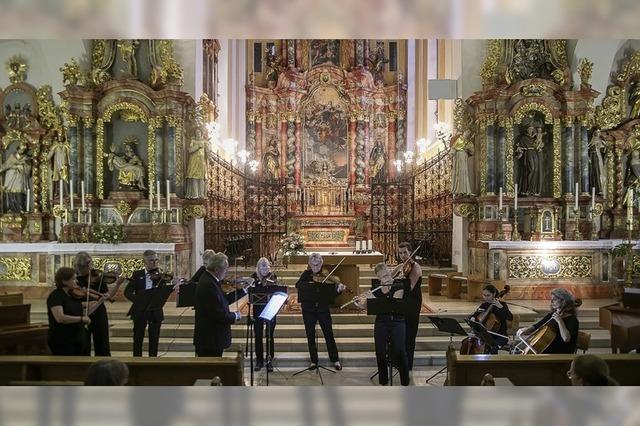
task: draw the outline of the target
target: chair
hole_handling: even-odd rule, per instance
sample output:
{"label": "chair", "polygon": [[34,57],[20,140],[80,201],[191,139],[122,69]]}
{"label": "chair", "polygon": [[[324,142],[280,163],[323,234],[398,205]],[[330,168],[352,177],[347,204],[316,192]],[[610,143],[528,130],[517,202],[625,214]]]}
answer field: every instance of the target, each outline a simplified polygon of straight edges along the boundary
{"label": "chair", "polygon": [[577,353],[578,350],[582,350],[584,354],[589,348],[589,346],[591,338],[591,334],[586,332],[580,331],[579,331],[577,336],[576,351],[573,353]]}

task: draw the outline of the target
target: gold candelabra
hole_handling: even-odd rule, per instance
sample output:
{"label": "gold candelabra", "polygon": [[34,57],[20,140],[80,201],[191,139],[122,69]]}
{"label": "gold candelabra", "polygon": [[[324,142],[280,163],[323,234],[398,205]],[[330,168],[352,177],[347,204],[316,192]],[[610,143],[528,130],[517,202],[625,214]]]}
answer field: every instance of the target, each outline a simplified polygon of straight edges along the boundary
{"label": "gold candelabra", "polygon": [[579,228],[580,220],[580,209],[578,208],[574,208],[575,224],[575,225],[574,241],[582,241],[583,239],[582,235]]}

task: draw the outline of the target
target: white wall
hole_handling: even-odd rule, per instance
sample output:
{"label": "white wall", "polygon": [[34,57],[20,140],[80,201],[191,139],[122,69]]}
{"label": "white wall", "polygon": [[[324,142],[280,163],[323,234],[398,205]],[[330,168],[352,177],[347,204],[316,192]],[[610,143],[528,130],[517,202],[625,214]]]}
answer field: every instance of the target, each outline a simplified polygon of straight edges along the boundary
{"label": "white wall", "polygon": [[[183,67],[184,73],[184,83],[182,87],[182,91],[189,93],[193,98],[197,100],[196,85],[196,75],[201,75],[201,73],[196,73],[196,52],[197,40],[174,40],[174,55],[177,62]],[[201,59],[202,52],[200,50],[199,54]],[[202,63],[200,59],[200,70],[202,66]]]}
{"label": "white wall", "polygon": [[482,89],[482,81],[480,77],[480,72],[486,53],[486,48],[487,44],[486,40],[462,40],[462,68],[460,77],[458,81],[458,96],[465,99],[472,95],[473,93]]}

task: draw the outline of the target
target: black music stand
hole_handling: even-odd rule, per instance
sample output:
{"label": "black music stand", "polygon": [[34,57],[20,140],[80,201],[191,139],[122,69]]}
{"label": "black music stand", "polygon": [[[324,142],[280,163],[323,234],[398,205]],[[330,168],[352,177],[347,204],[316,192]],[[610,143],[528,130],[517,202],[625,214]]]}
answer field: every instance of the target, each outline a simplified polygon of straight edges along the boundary
{"label": "black music stand", "polygon": [[[375,298],[371,299],[367,299],[367,315],[406,315],[411,311],[408,303],[404,299],[384,298]],[[393,361],[390,337],[389,336],[386,343],[387,365],[389,370],[388,374],[389,378],[389,385],[393,387]],[[402,284],[400,287],[392,286],[391,291],[395,291],[404,288],[404,280],[396,280]],[[377,375],[379,375],[379,371],[369,378],[372,380]]]}
{"label": "black music stand", "polygon": [[196,298],[195,296],[196,288],[198,282],[201,277],[206,271],[205,267],[201,266],[187,283],[181,285],[178,291],[176,298],[176,307],[191,307],[195,306],[195,302]]}
{"label": "black music stand", "polygon": [[[298,284],[298,303],[315,303],[320,304],[333,305],[337,296],[335,284],[333,283],[326,283],[324,284],[312,282],[302,282]],[[336,371],[323,366],[318,362],[315,368],[308,367],[294,373],[293,377],[306,371],[316,370],[318,376],[322,385],[324,385],[320,369],[336,374]],[[318,351],[318,324],[316,321],[316,331],[315,336],[316,344],[316,348]]]}
{"label": "black music stand", "polygon": [[[270,339],[270,330],[272,322],[288,298],[287,291],[283,292],[270,292],[268,302],[264,307],[259,317],[261,319],[266,322],[266,337],[267,343],[266,347],[267,353],[267,366],[272,362],[271,356]],[[266,383],[269,387],[269,370],[267,367],[266,372]]]}
{"label": "black music stand", "polygon": [[488,331],[486,327],[482,324],[478,322],[468,318],[466,318],[465,321],[470,327],[473,331],[476,336],[486,345],[492,348],[497,348],[498,346],[490,331]]}
{"label": "black music stand", "polygon": [[[453,336],[458,335],[467,336],[468,334],[461,326],[456,319],[452,318],[445,317],[431,316],[426,317],[433,323],[440,332],[446,333],[450,335],[449,348],[453,346]],[[428,383],[434,378],[446,370],[448,369],[445,363],[445,366],[427,379],[426,378],[426,383]]]}

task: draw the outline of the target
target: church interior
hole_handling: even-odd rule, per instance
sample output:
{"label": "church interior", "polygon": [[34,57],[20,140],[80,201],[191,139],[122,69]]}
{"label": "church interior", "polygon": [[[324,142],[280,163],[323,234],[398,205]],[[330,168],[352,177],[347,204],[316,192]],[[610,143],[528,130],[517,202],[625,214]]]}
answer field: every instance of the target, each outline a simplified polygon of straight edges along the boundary
{"label": "church interior", "polygon": [[[129,385],[363,385],[459,386],[488,384],[563,386],[578,380],[577,354],[606,361],[608,378],[623,385],[640,385],[637,353],[640,346],[640,46],[639,40],[542,39],[107,39],[42,40],[0,40],[0,163],[0,385],[83,384],[92,364],[113,358],[127,365]],[[199,336],[199,310],[230,326],[229,344],[212,351]],[[62,294],[55,303],[52,292],[80,284],[98,293],[86,290],[77,303],[83,310],[73,316]],[[228,299],[210,308],[200,285],[209,272]],[[71,354],[60,348],[73,321],[86,341],[82,353]],[[137,318],[136,309],[146,293],[152,294]],[[275,316],[266,318],[273,301]]]}

